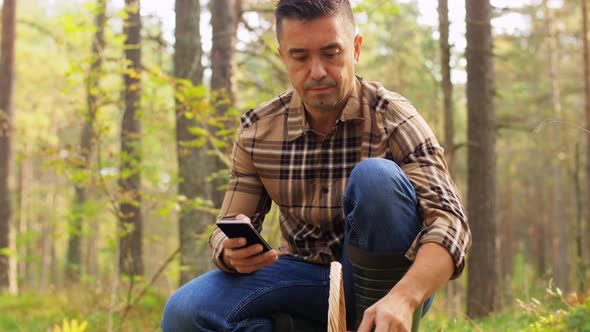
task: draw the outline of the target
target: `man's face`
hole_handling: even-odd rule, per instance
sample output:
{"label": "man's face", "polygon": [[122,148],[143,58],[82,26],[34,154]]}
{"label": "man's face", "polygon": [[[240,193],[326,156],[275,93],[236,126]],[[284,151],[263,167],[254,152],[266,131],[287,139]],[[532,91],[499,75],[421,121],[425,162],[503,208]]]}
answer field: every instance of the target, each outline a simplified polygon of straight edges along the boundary
{"label": "man's face", "polygon": [[352,88],[354,79],[354,68],[359,58],[362,39],[360,35],[355,36],[352,25],[343,18],[328,16],[311,20],[283,19],[278,51],[286,67],[290,82],[309,110],[316,111],[328,111],[341,110]]}

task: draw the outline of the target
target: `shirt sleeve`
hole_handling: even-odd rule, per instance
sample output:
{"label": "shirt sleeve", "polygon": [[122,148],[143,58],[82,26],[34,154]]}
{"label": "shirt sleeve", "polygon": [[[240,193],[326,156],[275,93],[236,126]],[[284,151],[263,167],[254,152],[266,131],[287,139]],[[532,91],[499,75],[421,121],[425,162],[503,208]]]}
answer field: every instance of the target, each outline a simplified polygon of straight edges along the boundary
{"label": "shirt sleeve", "polygon": [[453,279],[460,276],[465,266],[465,256],[471,244],[471,235],[467,219],[456,187],[449,174],[443,154],[444,150],[439,144],[430,128],[425,121],[408,101],[404,99],[393,103],[394,110],[391,121],[395,123],[389,135],[389,147],[394,159],[398,163],[413,185],[418,199],[418,203],[423,216],[424,227],[406,254],[408,259],[413,260],[421,244],[429,242],[435,242],[446,248],[453,258],[455,265]]}
{"label": "shirt sleeve", "polygon": [[[241,128],[233,147],[232,158],[232,163],[230,172],[231,178],[222,205],[220,212],[219,219],[234,219],[238,214],[243,214],[249,217],[254,227],[259,231],[261,231],[264,218],[266,214],[270,209],[272,201],[267,193],[261,180],[257,173],[251,157],[250,147],[243,145],[243,135],[245,129]],[[215,227],[212,234],[209,239],[209,244],[212,250],[212,258],[215,265],[220,269],[226,272],[236,272],[224,264],[222,258],[223,250],[222,243],[226,236],[218,227]]]}

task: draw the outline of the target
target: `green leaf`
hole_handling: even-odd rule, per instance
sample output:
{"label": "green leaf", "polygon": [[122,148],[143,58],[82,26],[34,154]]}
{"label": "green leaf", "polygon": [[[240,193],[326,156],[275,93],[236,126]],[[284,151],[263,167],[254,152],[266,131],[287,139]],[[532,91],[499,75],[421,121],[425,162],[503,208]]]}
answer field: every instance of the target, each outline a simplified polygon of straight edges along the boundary
{"label": "green leaf", "polygon": [[198,127],[189,127],[188,130],[190,133],[198,137],[207,136],[208,133],[206,129]]}

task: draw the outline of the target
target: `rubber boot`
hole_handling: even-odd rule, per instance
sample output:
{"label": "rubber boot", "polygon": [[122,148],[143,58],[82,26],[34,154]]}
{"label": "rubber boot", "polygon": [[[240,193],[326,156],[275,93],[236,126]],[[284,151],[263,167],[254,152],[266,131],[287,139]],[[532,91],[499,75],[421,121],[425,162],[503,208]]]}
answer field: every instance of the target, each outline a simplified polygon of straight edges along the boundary
{"label": "rubber boot", "polygon": [[[369,252],[354,246],[350,245],[347,247],[348,253],[348,258],[351,264],[352,270],[353,292],[354,292],[356,323],[355,329],[358,329],[365,310],[386,295],[405,274],[411,266],[411,262],[405,257],[403,253],[381,253]],[[419,324],[422,317],[423,303],[415,311],[413,315],[411,332],[417,332],[419,328]]]}

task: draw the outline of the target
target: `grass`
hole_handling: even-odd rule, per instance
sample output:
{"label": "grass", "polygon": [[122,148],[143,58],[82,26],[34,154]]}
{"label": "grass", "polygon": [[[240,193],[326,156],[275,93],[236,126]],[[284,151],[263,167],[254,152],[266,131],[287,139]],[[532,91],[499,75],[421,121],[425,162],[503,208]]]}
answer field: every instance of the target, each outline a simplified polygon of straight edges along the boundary
{"label": "grass", "polygon": [[[483,319],[471,320],[464,317],[449,317],[444,314],[444,298],[438,298],[431,310],[421,323],[421,331],[453,332],[482,331],[526,331],[537,332],[570,331],[590,332],[590,298],[573,300],[567,298],[549,288],[540,300],[531,299],[520,304],[516,303],[493,315]],[[83,332],[106,331],[109,314],[109,296],[98,289],[93,290],[78,288],[39,294],[23,294],[17,297],[0,294],[0,331],[6,332],[17,331],[52,332],[59,331],[54,326],[61,325],[64,320],[68,321],[77,320],[81,323],[86,321],[89,327]],[[114,331],[160,331],[159,324],[166,297],[152,291],[139,302],[138,306],[131,310],[125,324],[121,326],[120,318],[122,313],[124,295],[118,298],[119,304],[113,315]]]}
{"label": "grass", "polygon": [[471,320],[464,317],[448,317],[441,313],[429,313],[423,320],[421,324],[421,330],[426,331],[450,332],[493,331],[521,331],[530,324],[535,321],[535,317],[518,311],[510,309],[493,315],[484,319]]}
{"label": "grass", "polygon": [[[87,321],[88,326],[85,332],[106,331],[110,313],[109,306],[109,296],[100,292],[92,292],[82,289],[54,291],[46,293],[24,294],[14,297],[6,295],[0,295],[0,331],[6,332],[17,331],[29,331],[33,332],[54,331],[54,325],[62,325],[63,320],[69,321],[76,320],[80,322]],[[125,324],[121,327],[121,318],[124,305],[122,301],[123,295],[119,299],[119,304],[114,311],[113,318],[114,331],[160,331],[159,326],[161,315],[165,301],[164,297],[155,293],[150,293],[143,298],[136,307],[131,310]]]}

